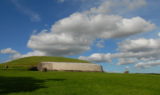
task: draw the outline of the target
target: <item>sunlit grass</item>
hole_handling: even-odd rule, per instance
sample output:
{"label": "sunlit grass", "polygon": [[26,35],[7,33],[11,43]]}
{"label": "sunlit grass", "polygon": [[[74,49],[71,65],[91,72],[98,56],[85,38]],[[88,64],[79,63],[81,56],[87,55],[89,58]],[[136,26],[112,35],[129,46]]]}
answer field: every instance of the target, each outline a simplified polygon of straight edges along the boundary
{"label": "sunlit grass", "polygon": [[93,72],[95,73],[89,72],[66,72],[60,71],[62,72],[52,71],[45,72],[35,71],[0,71],[0,95],[5,95],[3,94],[12,95],[160,95],[160,90],[159,92],[160,86],[159,87],[160,81],[160,77],[159,75],[155,75],[135,74],[127,74],[109,73]]}

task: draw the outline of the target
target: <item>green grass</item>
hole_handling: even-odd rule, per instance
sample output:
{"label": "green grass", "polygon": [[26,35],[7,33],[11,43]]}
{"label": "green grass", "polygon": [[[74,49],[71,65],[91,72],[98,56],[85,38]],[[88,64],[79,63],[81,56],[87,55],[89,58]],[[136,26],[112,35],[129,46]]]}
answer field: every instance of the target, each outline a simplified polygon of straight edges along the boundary
{"label": "green grass", "polygon": [[76,59],[70,58],[60,57],[56,57],[42,56],[31,56],[33,57],[28,57],[22,58],[8,62],[1,64],[0,65],[0,69],[4,69],[4,66],[7,65],[10,67],[7,69],[23,69],[23,70],[28,68],[32,65],[38,65],[39,62],[46,62],[44,61],[51,62],[72,62],[81,63],[85,63],[94,64],[92,63],[87,61]]}
{"label": "green grass", "polygon": [[128,74],[108,73],[102,73],[98,72],[94,73],[90,72],[62,72],[50,71],[46,72],[34,71],[0,71],[0,95],[52,95],[160,95],[160,75],[155,75],[135,74]]}
{"label": "green grass", "polygon": [[25,66],[21,65],[23,66],[15,66],[17,65],[13,66],[15,65],[10,65],[9,68],[7,68],[5,69],[4,66],[0,66],[0,70],[23,70],[27,70],[33,66],[28,65],[28,66],[23,65]]}

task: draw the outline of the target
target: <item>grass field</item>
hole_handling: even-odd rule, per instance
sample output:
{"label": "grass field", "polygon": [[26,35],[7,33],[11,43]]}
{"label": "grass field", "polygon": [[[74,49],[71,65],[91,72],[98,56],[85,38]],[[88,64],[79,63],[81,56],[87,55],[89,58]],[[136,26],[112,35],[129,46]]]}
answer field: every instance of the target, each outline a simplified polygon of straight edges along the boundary
{"label": "grass field", "polygon": [[34,71],[6,71],[0,70],[0,95],[160,95],[160,75],[155,75],[135,74],[127,74],[109,73],[93,72],[95,73],[89,72],[62,72],[50,71],[46,72]]}

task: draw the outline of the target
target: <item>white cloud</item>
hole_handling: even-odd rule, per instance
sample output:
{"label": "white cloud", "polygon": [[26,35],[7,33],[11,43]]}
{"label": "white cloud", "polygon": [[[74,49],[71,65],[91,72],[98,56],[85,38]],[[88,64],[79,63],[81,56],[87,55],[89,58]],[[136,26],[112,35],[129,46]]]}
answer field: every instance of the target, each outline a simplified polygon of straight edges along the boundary
{"label": "white cloud", "polygon": [[36,28],[34,31],[33,29],[33,33],[30,35],[34,35],[37,31]]}
{"label": "white cloud", "polygon": [[[101,4],[101,5],[96,8],[97,7],[90,8],[90,10],[84,12],[84,14],[94,13],[97,14],[101,13],[102,14],[107,14],[111,12],[113,12],[117,9],[120,11],[127,10],[125,9],[130,10],[132,10],[138,8],[139,8],[146,5],[148,3],[144,0],[122,0],[124,1],[121,0],[117,1],[119,0],[115,1],[116,0],[112,1],[114,0],[108,0],[104,2]],[[120,10],[121,9],[123,10]]]}
{"label": "white cloud", "polygon": [[157,58],[151,57],[143,58],[142,56],[141,60],[144,61],[155,60]]}
{"label": "white cloud", "polygon": [[131,59],[133,58],[118,58],[118,62],[119,61],[116,65],[121,65],[132,64],[138,62],[138,59],[137,58]]}
{"label": "white cloud", "polygon": [[5,62],[9,62],[13,60],[8,59],[6,60],[5,61]]}
{"label": "white cloud", "polygon": [[[9,60],[9,61],[17,59],[25,57],[34,56],[49,56],[47,55],[43,52],[39,51],[35,51],[33,52],[28,52],[28,53],[23,55],[19,53],[13,54],[15,55],[10,55],[8,59],[6,60]],[[7,61],[7,62],[8,62],[8,61]]]}
{"label": "white cloud", "polygon": [[58,0],[58,2],[62,3],[66,0]]}
{"label": "white cloud", "polygon": [[79,1],[85,2],[87,0],[81,0]]}
{"label": "white cloud", "polygon": [[[34,49],[32,50],[37,50],[43,52],[48,55],[65,56],[75,55],[82,54],[84,51],[91,50],[90,47],[93,43],[94,40],[98,38],[101,39],[118,38],[130,36],[141,33],[148,32],[156,28],[155,24],[151,24],[151,22],[148,22],[143,19],[139,17],[134,17],[130,19],[122,18],[121,16],[113,15],[108,15],[98,14],[96,15],[92,14],[88,15],[81,13],[76,12],[78,13],[74,13],[68,17],[65,18],[58,21],[53,25],[52,26],[51,31],[48,33],[42,33],[42,32],[36,35],[32,35],[29,40],[27,45],[28,47]],[[103,45],[101,44],[96,44],[98,45],[96,46],[103,47]]]}
{"label": "white cloud", "polygon": [[153,62],[155,61],[151,61],[146,63],[141,62],[135,65],[134,68],[136,69],[139,68],[137,69],[146,68],[151,68],[153,66],[159,66],[160,64],[160,60],[156,60],[158,61]]}
{"label": "white cloud", "polygon": [[41,34],[45,33],[49,30],[46,29],[43,29],[40,33]]}
{"label": "white cloud", "polygon": [[131,67],[127,66],[126,65],[125,69],[129,69]]}
{"label": "white cloud", "polygon": [[4,54],[14,54],[19,53],[17,51],[10,49],[12,48],[7,48],[5,49],[1,49],[1,53]]}
{"label": "white cloud", "polygon": [[[9,58],[4,61],[4,62],[8,62],[13,60],[12,57],[12,55],[10,55]],[[17,53],[13,55],[19,54]]]}
{"label": "white cloud", "polygon": [[103,48],[105,46],[103,45],[99,43],[98,43],[95,45],[99,48]]}
{"label": "white cloud", "polygon": [[45,26],[48,26],[48,24],[45,24]]}
{"label": "white cloud", "polygon": [[156,50],[158,49],[159,51],[160,47],[160,39],[150,39],[148,40],[144,38],[140,38],[136,40],[132,40],[128,39],[120,43],[119,41],[118,45],[119,43],[119,47],[120,51],[125,52],[136,52],[134,53],[139,52],[141,51],[142,52]]}
{"label": "white cloud", "polygon": [[[50,32],[48,33],[41,33],[37,35],[32,35],[29,40],[27,45],[28,47],[33,49],[34,50],[38,50],[46,53],[49,55],[65,56],[81,54],[82,53],[85,51],[90,50],[90,46],[92,45],[93,40],[95,40],[97,38],[106,38],[104,39],[111,38],[116,38],[130,36],[134,34],[143,32],[147,32],[154,29],[156,25],[152,24],[148,24],[151,22],[146,22],[146,21],[139,17],[135,18],[133,18],[133,23],[131,19],[132,24],[135,22],[134,19],[137,19],[136,23],[131,25],[133,28],[131,32],[128,28],[127,29],[128,25],[123,23],[125,19],[121,18],[123,17],[118,16],[110,15],[112,16],[106,15],[100,15],[102,14],[97,15],[93,15],[89,17],[83,14],[77,13],[75,13],[70,16],[70,17],[57,21],[52,27]],[[139,23],[141,24],[138,29],[137,24]],[[141,21],[142,20],[143,23],[141,23]]]}
{"label": "white cloud", "polygon": [[[75,2],[80,1],[85,2],[86,0],[58,0],[56,1],[62,3],[66,1],[71,1]],[[94,2],[93,1],[93,0],[90,0],[90,1]],[[89,0],[87,0],[88,2]]]}
{"label": "white cloud", "polygon": [[51,31],[55,33],[65,33],[69,34],[73,36],[80,36],[85,35],[91,37],[89,36],[96,38],[102,38],[106,39],[111,38],[118,38],[127,37],[132,35],[141,33],[148,32],[156,28],[155,24],[152,24],[139,17],[134,17],[130,19],[122,18],[121,16],[111,15],[104,15],[100,14],[96,15],[90,15],[89,17],[86,15],[78,13],[75,13],[70,16],[70,17],[60,20],[53,25]]}
{"label": "white cloud", "polygon": [[158,33],[159,38],[160,37],[160,33]]}
{"label": "white cloud", "polygon": [[96,41],[99,43],[104,43],[104,40],[99,40],[101,41]]}
{"label": "white cloud", "polygon": [[80,56],[78,59],[84,60],[92,62],[111,62],[109,63],[113,64],[111,58],[111,54],[109,53],[105,54],[101,54],[96,53],[92,54],[92,55],[88,57]]}
{"label": "white cloud", "polygon": [[[67,17],[56,22],[52,27],[48,33],[46,33],[46,29],[42,30],[39,34],[35,35],[31,35],[31,36],[26,46],[34,50],[34,52],[30,52],[24,55],[18,54],[12,55],[13,59],[19,58],[20,57],[36,55],[36,56],[40,55],[53,56],[68,56],[81,54],[86,51],[89,50],[95,39],[100,39],[119,38],[126,37],[134,35],[151,31],[156,28],[155,24],[145,20],[143,18],[139,17],[134,17],[129,19],[116,15],[112,15],[100,14],[108,11],[107,7],[108,6],[112,5],[111,1],[106,1],[96,9],[97,8],[91,8],[91,10],[85,12],[90,12],[86,14],[85,13],[74,13],[68,17]],[[112,65],[112,58],[124,58],[133,57],[137,57],[137,55],[139,55],[129,51],[127,47],[120,45],[123,47],[119,47],[120,49],[124,47],[127,53],[124,52],[115,54],[109,54],[111,53],[105,54],[92,54],[91,56],[87,57],[80,56],[79,59],[95,62],[110,62]],[[15,0],[11,0],[16,4],[17,7],[21,8],[20,4]],[[101,44],[97,44],[97,46],[102,47],[104,46]],[[145,57],[140,54],[138,57],[139,58]],[[98,13],[96,14],[89,14],[91,13]],[[126,44],[125,42],[124,45]]]}
{"label": "white cloud", "polygon": [[123,0],[123,3],[128,7],[126,8],[132,9],[139,8],[146,5],[148,3],[144,0],[133,0],[131,3],[131,0]]}
{"label": "white cloud", "polygon": [[105,1],[105,2],[101,4],[98,8],[94,7],[92,9],[91,7],[89,11],[85,11],[84,14],[95,13],[106,13],[104,14],[111,12],[111,8],[110,8],[112,4],[111,3],[113,2],[109,1]]}
{"label": "white cloud", "polygon": [[29,16],[31,20],[31,21],[35,22],[39,22],[41,19],[39,15],[31,10],[30,10],[27,8],[26,8],[19,3],[18,0],[12,0],[12,2],[17,6],[15,7],[19,8],[22,13]]}
{"label": "white cloud", "polygon": [[[110,54],[111,53],[103,54],[96,53],[91,55],[91,56],[87,57],[80,56],[79,59],[87,60],[92,61],[90,62],[97,60],[92,55],[94,55],[98,56],[98,62],[111,62],[112,59],[115,58],[119,58],[119,63],[116,64],[119,65],[132,64],[138,62],[140,58],[143,61],[156,60],[160,58],[160,39],[148,39],[148,40],[144,38],[138,38],[140,39],[132,40],[128,39],[122,42],[119,42],[118,44],[118,48],[120,51],[120,53]],[[103,59],[107,54],[108,56],[108,57],[104,59]],[[131,59],[131,58],[135,58],[136,59]],[[109,61],[105,61],[105,60],[109,60]]]}
{"label": "white cloud", "polygon": [[100,41],[98,41],[96,45],[98,48],[104,48],[105,46],[101,44],[103,43],[104,45],[104,41],[102,40]]}
{"label": "white cloud", "polygon": [[[132,40],[128,39],[122,42],[119,42],[118,45],[119,49],[122,53],[118,55],[123,55],[127,54],[128,57],[138,57],[136,58],[143,60],[141,61],[146,61],[158,59],[160,58],[160,39],[152,39],[138,38],[140,39]],[[117,55],[116,53],[115,56]]]}
{"label": "white cloud", "polygon": [[87,37],[76,37],[76,38],[72,36],[62,33],[62,34],[43,33],[39,33],[41,34],[31,36],[30,40],[29,40],[27,45],[28,47],[33,49],[34,50],[38,50],[47,54],[47,55],[58,56],[66,56],[80,54],[84,52],[85,51],[90,50],[90,46],[92,41],[91,40],[86,38]]}

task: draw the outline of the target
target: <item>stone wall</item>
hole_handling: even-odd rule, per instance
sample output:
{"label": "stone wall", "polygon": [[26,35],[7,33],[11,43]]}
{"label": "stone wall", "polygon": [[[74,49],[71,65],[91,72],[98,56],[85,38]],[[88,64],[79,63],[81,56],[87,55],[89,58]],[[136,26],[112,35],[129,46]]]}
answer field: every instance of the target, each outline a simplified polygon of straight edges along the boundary
{"label": "stone wall", "polygon": [[60,71],[89,71],[102,72],[103,71],[102,66],[96,64],[88,63],[78,63],[64,62],[41,62],[37,65],[37,69],[40,71],[42,71],[43,68],[46,68],[48,72],[49,71],[57,70]]}

